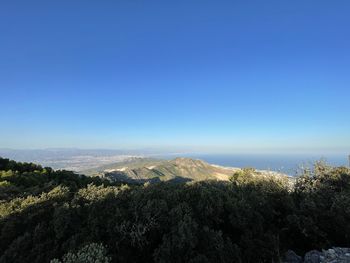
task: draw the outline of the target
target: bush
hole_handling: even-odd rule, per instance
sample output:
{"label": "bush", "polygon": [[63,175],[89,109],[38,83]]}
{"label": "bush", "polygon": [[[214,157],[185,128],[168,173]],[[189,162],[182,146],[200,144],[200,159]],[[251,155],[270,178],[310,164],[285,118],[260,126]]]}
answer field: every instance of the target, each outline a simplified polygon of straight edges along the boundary
{"label": "bush", "polygon": [[63,256],[62,262],[61,260],[55,259],[51,260],[50,263],[107,263],[111,262],[111,258],[107,256],[107,251],[105,247],[101,244],[92,243],[90,244],[85,246],[75,253],[69,252]]}

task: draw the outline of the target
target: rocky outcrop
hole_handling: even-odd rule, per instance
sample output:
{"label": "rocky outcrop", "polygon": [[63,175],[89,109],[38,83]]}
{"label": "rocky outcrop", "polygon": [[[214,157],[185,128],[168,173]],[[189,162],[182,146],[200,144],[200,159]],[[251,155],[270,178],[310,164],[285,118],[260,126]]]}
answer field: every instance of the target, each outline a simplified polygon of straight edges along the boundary
{"label": "rocky outcrop", "polygon": [[313,250],[306,253],[303,260],[300,256],[298,256],[295,252],[291,250],[287,251],[285,255],[284,263],[350,263],[350,248],[342,248],[336,247],[326,250],[322,250],[322,252],[317,250]]}
{"label": "rocky outcrop", "polygon": [[297,255],[294,251],[290,250],[288,250],[285,255],[285,259],[284,262],[287,263],[301,263],[303,262],[302,257]]}

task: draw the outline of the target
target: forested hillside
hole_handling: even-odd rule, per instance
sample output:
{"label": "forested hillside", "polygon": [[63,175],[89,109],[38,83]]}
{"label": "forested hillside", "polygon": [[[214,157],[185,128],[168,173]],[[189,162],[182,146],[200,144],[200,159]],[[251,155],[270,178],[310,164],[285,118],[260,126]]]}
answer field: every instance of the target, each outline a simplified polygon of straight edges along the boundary
{"label": "forested hillside", "polygon": [[67,171],[57,171],[32,164],[20,163],[0,158],[0,262],[124,262],[278,262],[289,248],[301,254],[312,249],[328,248],[332,246],[350,247],[350,169],[343,167],[332,167],[319,163],[312,170],[306,171],[298,178],[293,188],[286,182],[275,178],[259,177],[253,169],[247,169],[233,174],[229,182],[206,181],[202,182],[177,184],[167,183],[132,185],[113,184],[98,178],[90,178]]}

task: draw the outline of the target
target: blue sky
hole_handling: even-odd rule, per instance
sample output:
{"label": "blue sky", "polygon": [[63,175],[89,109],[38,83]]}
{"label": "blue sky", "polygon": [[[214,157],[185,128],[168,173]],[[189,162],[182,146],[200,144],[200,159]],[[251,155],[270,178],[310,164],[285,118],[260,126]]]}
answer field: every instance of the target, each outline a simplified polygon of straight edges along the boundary
{"label": "blue sky", "polygon": [[139,0],[101,1],[4,1],[0,2],[0,79],[1,111],[0,148],[36,148],[59,147],[102,148],[153,148],[168,151],[237,152],[330,152],[347,152],[350,148],[350,1],[298,1],[205,1],[143,1]]}

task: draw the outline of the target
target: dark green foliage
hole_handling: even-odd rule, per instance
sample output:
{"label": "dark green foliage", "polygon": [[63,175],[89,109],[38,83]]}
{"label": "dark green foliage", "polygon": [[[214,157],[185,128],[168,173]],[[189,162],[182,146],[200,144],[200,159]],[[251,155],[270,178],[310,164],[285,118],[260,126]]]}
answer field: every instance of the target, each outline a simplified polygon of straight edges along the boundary
{"label": "dark green foliage", "polygon": [[98,185],[104,184],[105,185],[110,185],[110,182],[97,177],[88,177],[76,174],[74,172],[62,170],[55,171],[49,167],[42,168],[42,166],[31,163],[22,163],[13,161],[8,159],[4,159],[0,157],[0,200],[11,199],[15,197],[23,197],[29,195],[37,195],[51,190],[55,187],[61,185],[67,186],[73,191],[86,186],[91,183]]}
{"label": "dark green foliage", "polygon": [[107,255],[107,251],[105,247],[101,244],[92,243],[83,247],[78,251],[75,253],[68,252],[68,253],[64,255],[62,261],[57,259],[54,259],[49,262],[52,263],[107,263],[111,262],[111,258]]}
{"label": "dark green foliage", "polygon": [[[39,165],[38,165],[31,163],[25,163],[27,162],[22,163],[7,159],[1,158],[0,156],[0,170],[4,171],[8,171],[10,170],[20,172],[18,173],[31,172],[37,171],[41,171],[44,169]],[[49,168],[50,170],[52,169],[50,168]]]}
{"label": "dark green foliage", "polygon": [[293,194],[294,200],[296,207],[294,215],[289,216],[290,228],[291,241],[295,241],[293,245],[300,250],[311,249],[315,247],[328,247],[335,244],[339,246],[349,246],[350,240],[350,169],[345,167],[339,167],[333,168],[320,162],[316,163],[313,171],[304,171],[303,175],[297,180]]}
{"label": "dark green foliage", "polygon": [[[93,244],[98,244],[95,250],[101,252],[102,257],[113,262],[279,262],[280,257],[288,248],[299,252],[331,246],[350,246],[350,170],[345,168],[334,168],[318,163],[313,171],[306,171],[297,181],[294,188],[284,181],[259,176],[257,172],[251,169],[235,175],[230,182],[217,182],[211,181],[186,184],[163,183],[140,186],[115,186],[104,184],[101,180],[89,178],[65,171],[54,171],[46,169],[23,170],[21,173],[16,170],[16,163],[12,163],[11,169],[4,168],[1,180],[11,184],[0,186],[2,193],[6,188],[15,187],[16,191],[5,197],[0,205],[0,262],[48,262],[56,258],[63,261],[96,254],[87,249]],[[8,171],[17,171],[10,175]]]}

